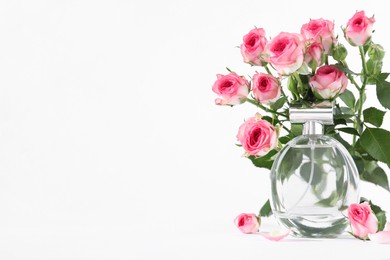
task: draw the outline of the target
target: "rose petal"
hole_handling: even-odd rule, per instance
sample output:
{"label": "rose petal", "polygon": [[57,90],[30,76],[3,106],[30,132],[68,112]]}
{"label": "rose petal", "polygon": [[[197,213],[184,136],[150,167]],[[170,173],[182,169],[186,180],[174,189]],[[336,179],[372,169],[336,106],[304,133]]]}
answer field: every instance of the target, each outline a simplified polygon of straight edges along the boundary
{"label": "rose petal", "polygon": [[372,234],[377,232],[378,230],[378,220],[376,216],[374,215],[376,214],[369,214],[368,218],[367,219],[366,224],[365,224],[368,230],[368,232]]}
{"label": "rose petal", "polygon": [[390,231],[390,222],[387,222],[385,226],[384,231]]}
{"label": "rose petal", "polygon": [[376,243],[386,244],[390,244],[390,231],[381,231],[374,234],[369,234],[368,236],[370,240]]}
{"label": "rose petal", "polygon": [[355,236],[362,238],[366,238],[368,234],[369,233],[367,228],[364,226],[356,222],[351,222],[351,226],[352,232]]}
{"label": "rose petal", "polygon": [[269,233],[260,232],[259,234],[265,238],[272,241],[279,241],[286,237],[290,234],[290,230],[284,233],[282,231],[278,230],[279,231],[273,231]]}

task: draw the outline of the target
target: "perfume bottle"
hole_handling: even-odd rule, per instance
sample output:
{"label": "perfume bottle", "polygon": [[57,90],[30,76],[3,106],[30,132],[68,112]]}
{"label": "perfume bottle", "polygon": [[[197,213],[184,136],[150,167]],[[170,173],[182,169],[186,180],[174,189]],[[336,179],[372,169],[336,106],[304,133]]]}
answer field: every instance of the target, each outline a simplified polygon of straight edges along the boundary
{"label": "perfume bottle", "polygon": [[328,103],[324,105],[312,105],[308,106],[298,105],[290,107],[290,123],[303,124],[303,135],[294,138],[278,153],[271,170],[271,208],[278,222],[291,230],[296,237],[335,237],[342,233],[348,225],[347,217],[347,209],[350,204],[359,202],[359,175],[355,164],[350,154],[344,146],[334,138],[324,135],[324,125],[333,125],[333,103]]}

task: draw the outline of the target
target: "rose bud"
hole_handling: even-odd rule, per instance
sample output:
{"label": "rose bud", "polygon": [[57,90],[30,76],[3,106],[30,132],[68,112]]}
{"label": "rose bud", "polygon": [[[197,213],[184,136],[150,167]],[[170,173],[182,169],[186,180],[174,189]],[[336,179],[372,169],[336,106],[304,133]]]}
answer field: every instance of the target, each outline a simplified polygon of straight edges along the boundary
{"label": "rose bud", "polygon": [[380,61],[384,58],[385,52],[382,46],[378,44],[371,44],[368,50],[368,55],[370,58],[371,59],[375,61]]}
{"label": "rose bud", "polygon": [[344,72],[338,69],[332,65],[324,65],[318,69],[315,75],[309,79],[309,83],[315,96],[321,99],[331,99],[344,92],[348,84],[348,80]]}
{"label": "rose bud", "polygon": [[333,57],[336,61],[340,61],[341,62],[345,60],[347,56],[348,53],[346,48],[342,44],[338,44],[334,47],[333,52]]}
{"label": "rose bud", "polygon": [[256,116],[250,118],[243,123],[240,127],[237,135],[237,139],[245,150],[245,155],[262,156],[266,155],[270,151],[277,147],[278,143],[278,132],[276,128],[266,120],[262,120],[260,114],[256,114]]}
{"label": "rose bud", "polygon": [[212,88],[213,91],[221,97],[215,100],[216,105],[235,105],[243,103],[246,99],[249,92],[249,83],[244,77],[240,76],[233,72],[226,75],[217,74],[217,79],[214,84]]}
{"label": "rose bud", "polygon": [[281,94],[281,90],[278,79],[277,79],[271,75],[262,73],[257,73],[253,76],[252,83],[252,89],[255,99],[259,101],[259,102],[263,104],[267,104],[271,103],[275,101],[279,98]]}
{"label": "rose bud", "polygon": [[[383,62],[381,60],[377,61],[369,59],[367,62],[367,66],[368,74],[373,76],[378,75],[381,71],[382,70]],[[375,79],[374,82],[376,82]]]}
{"label": "rose bud", "polygon": [[314,70],[324,62],[324,49],[322,44],[317,42],[313,42],[313,43],[309,45],[306,49],[305,55],[304,58],[307,65]]}
{"label": "rose bud", "polygon": [[345,29],[345,36],[349,43],[354,46],[362,46],[366,44],[368,42],[372,35],[373,29],[373,25],[375,21],[374,17],[369,18],[365,16],[365,12],[363,11],[359,11],[361,12],[356,12],[354,16],[349,20]]}
{"label": "rose bud", "polygon": [[261,65],[262,61],[261,56],[265,47],[267,40],[265,37],[265,33],[264,29],[260,28],[256,28],[254,29],[253,29],[247,34],[243,37],[243,42],[240,46],[241,53],[244,59],[244,62],[254,65]]}
{"label": "rose bud", "polygon": [[246,234],[256,233],[258,231],[260,224],[260,217],[258,217],[254,214],[249,214],[243,213],[239,215],[238,215],[234,221],[235,225],[237,226],[240,231]]}
{"label": "rose bud", "polygon": [[378,219],[372,211],[370,205],[366,202],[359,204],[351,204],[348,209],[348,217],[350,222],[353,235],[362,239],[367,239],[368,235],[376,233],[378,230]]}

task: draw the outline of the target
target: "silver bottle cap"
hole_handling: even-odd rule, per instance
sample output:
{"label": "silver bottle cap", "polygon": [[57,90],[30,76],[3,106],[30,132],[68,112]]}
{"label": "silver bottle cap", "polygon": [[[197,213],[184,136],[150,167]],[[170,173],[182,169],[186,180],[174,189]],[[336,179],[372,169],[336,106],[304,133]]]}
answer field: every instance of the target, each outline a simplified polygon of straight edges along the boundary
{"label": "silver bottle cap", "polygon": [[296,104],[290,106],[289,113],[289,118],[291,123],[304,123],[303,131],[303,135],[323,135],[323,125],[334,125],[333,118],[333,102],[323,102],[319,104],[308,105]]}

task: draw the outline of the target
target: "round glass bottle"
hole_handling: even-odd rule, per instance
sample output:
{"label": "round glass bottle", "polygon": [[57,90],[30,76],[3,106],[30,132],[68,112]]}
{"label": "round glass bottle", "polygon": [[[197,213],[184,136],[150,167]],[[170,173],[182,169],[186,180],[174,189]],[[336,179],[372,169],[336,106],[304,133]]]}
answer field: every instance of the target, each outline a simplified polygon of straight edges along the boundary
{"label": "round glass bottle", "polygon": [[347,209],[350,204],[359,202],[359,191],[358,187],[359,177],[357,169],[351,156],[344,146],[335,139],[331,137],[323,135],[323,121],[308,120],[303,127],[303,135],[294,138],[281,150],[275,159],[271,172],[271,208],[279,223],[290,229],[295,236],[302,237],[335,237],[342,233],[347,226]]}

